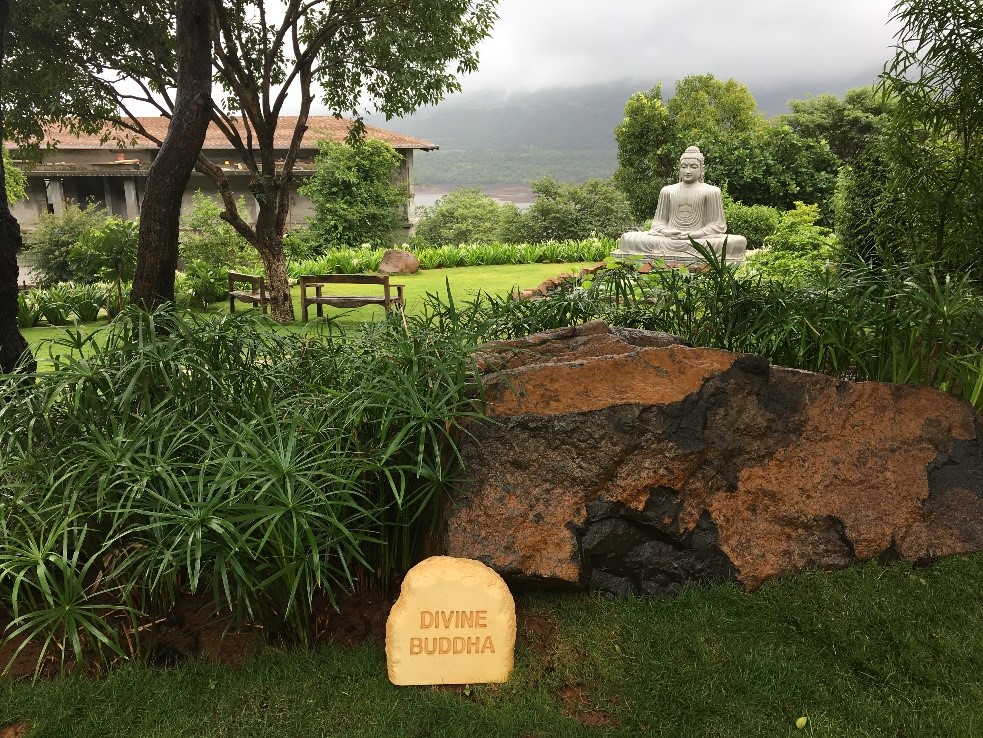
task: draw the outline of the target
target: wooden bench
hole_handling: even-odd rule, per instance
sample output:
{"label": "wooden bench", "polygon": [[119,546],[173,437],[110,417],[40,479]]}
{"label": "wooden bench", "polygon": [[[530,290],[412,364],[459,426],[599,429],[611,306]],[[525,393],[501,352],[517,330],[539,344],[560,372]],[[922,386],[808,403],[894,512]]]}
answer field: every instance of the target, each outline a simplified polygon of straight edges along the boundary
{"label": "wooden bench", "polygon": [[[229,312],[235,312],[235,304],[236,300],[254,305],[259,304],[263,314],[266,314],[268,301],[265,289],[265,281],[263,276],[258,276],[229,271],[228,276]],[[249,284],[249,289],[237,289],[236,284]]]}
{"label": "wooden bench", "polygon": [[[394,308],[402,309],[404,303],[403,284],[390,284],[389,276],[384,276],[353,274],[331,274],[329,275],[305,275],[300,277],[300,281],[303,321],[308,321],[308,305],[316,305],[317,317],[323,317],[323,305],[345,308],[354,308],[372,305],[381,305],[387,314]],[[380,285],[384,294],[364,295],[323,295],[322,287],[326,284]],[[314,295],[308,295],[308,287],[313,287]],[[396,296],[392,296],[392,288],[396,290]]]}

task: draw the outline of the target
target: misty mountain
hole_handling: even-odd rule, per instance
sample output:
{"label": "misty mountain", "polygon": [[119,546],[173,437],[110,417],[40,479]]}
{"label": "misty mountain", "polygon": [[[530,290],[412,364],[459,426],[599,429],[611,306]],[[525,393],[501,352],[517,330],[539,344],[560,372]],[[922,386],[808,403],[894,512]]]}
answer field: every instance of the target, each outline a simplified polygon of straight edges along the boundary
{"label": "misty mountain", "polygon": [[[603,85],[548,89],[530,93],[478,92],[455,95],[435,106],[426,107],[409,116],[388,121],[381,115],[370,116],[366,122],[434,142],[443,150],[504,150],[527,147],[592,150],[615,149],[614,128],[621,122],[626,101],[635,92],[651,89],[652,83],[622,81]],[[836,85],[836,89],[811,90],[794,87],[752,91],[762,112],[769,116],[787,112],[787,101],[825,92],[841,94],[851,87],[871,83],[870,79],[847,79]],[[672,84],[666,84],[663,90],[664,100],[672,96]]]}
{"label": "misty mountain", "polygon": [[[409,116],[388,121],[381,115],[368,116],[367,122],[435,143],[441,150],[417,157],[417,178],[424,182],[442,182],[458,184],[502,182],[526,182],[548,173],[561,180],[576,181],[595,176],[609,177],[615,166],[614,128],[622,121],[625,103],[633,93],[651,88],[653,83],[623,81],[604,84],[515,93],[485,91],[454,95],[436,106],[426,107]],[[871,83],[871,79],[846,79],[826,90],[811,90],[798,87],[752,91],[763,114],[770,116],[787,112],[787,101],[825,92],[842,94],[849,88]],[[673,92],[671,83],[663,86],[663,99],[667,101]],[[510,160],[515,162],[514,170],[510,170]]]}
{"label": "misty mountain", "polygon": [[621,120],[626,99],[638,90],[637,85],[612,85],[553,89],[521,94],[483,93],[452,97],[438,106],[425,108],[410,116],[386,122],[382,116],[372,116],[367,122],[434,142],[442,149],[459,150],[505,150],[523,147],[536,147],[552,149],[615,149],[614,128]]}

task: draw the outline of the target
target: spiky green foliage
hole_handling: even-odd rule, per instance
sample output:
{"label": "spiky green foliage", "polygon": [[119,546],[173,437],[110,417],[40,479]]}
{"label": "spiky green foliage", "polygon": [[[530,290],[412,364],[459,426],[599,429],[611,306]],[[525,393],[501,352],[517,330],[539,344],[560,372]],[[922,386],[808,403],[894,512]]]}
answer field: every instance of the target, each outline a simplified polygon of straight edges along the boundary
{"label": "spiky green foliage", "polygon": [[419,327],[411,333],[399,322],[374,324],[355,337],[333,334],[281,335],[248,311],[213,320],[133,310],[98,334],[68,336],[75,352],[53,356],[54,369],[6,403],[0,412],[0,605],[12,621],[6,636],[18,644],[28,635],[64,656],[98,653],[107,659],[141,654],[137,642],[144,625],[168,613],[182,593],[207,594],[214,609],[263,626],[273,639],[309,645],[316,632],[315,604],[361,577],[386,582],[393,569],[405,569],[421,554],[456,459],[456,437],[461,419],[476,411],[475,401],[464,393],[470,374],[460,336],[437,334]]}
{"label": "spiky green foliage", "polygon": [[891,18],[900,25],[893,59],[886,66],[880,80],[885,91],[897,99],[890,129],[884,140],[890,165],[886,196],[890,205],[890,241],[900,246],[912,261],[937,263],[947,270],[970,272],[979,285],[983,280],[979,243],[983,234],[983,120],[978,109],[983,92],[983,20],[978,3],[961,0],[901,0],[894,5]]}
{"label": "spiky green foliage", "polygon": [[[723,264],[718,256],[697,244],[710,266],[703,274],[680,270],[657,270],[641,275],[632,264],[618,265],[580,281],[572,279],[565,287],[537,300],[481,294],[465,305],[457,304],[454,310],[477,340],[519,337],[537,331],[602,319],[612,324],[669,332],[697,345],[763,355],[779,365],[822,372],[854,380],[871,380],[932,385],[964,397],[983,410],[983,299],[965,275],[924,273],[894,262],[875,265],[859,261],[833,265],[815,275],[816,280],[768,279],[747,270],[737,271]],[[448,308],[431,294],[425,314],[439,326]]]}

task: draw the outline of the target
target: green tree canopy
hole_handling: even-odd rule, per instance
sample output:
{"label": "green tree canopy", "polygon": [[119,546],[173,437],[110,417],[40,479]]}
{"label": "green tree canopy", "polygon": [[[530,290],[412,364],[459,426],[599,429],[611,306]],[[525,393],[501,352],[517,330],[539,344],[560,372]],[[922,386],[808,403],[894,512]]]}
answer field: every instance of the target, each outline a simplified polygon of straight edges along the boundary
{"label": "green tree canopy", "polygon": [[852,164],[884,130],[890,120],[890,114],[894,107],[893,99],[879,91],[874,85],[850,89],[841,99],[835,95],[827,93],[801,100],[790,100],[788,104],[792,112],[778,119],[805,139],[825,140],[835,155],[845,164]]}
{"label": "green tree canopy", "polygon": [[[9,139],[30,152],[36,152],[46,124],[58,124],[70,132],[99,132],[103,120],[117,116],[119,99],[114,86],[114,64],[153,67],[166,60],[159,42],[169,34],[169,3],[162,1],[107,3],[100,0],[0,0],[0,143]],[[4,197],[0,203],[0,371],[13,371],[24,358],[28,371],[34,361],[17,327],[17,253],[23,244],[20,229]],[[6,166],[0,166],[0,175],[6,192]]]}
{"label": "green tree canopy", "polygon": [[113,83],[123,75],[140,75],[159,67],[172,67],[170,4],[164,0],[145,0],[138,3],[121,2],[107,3],[100,0],[8,0],[10,10],[0,83],[4,140],[13,141],[30,153],[35,152],[47,125],[55,124],[73,133],[99,133],[105,121],[119,119],[121,96]]}
{"label": "green tree canopy", "polygon": [[677,136],[687,145],[709,135],[725,135],[749,132],[763,126],[764,120],[757,109],[757,103],[747,86],[733,79],[717,80],[712,74],[688,76],[676,82],[674,96],[668,101],[668,111]]}
{"label": "green tree canopy", "polygon": [[[433,104],[460,87],[458,76],[477,70],[477,44],[491,32],[497,0],[313,0],[303,3],[292,0],[210,0],[215,28],[213,73],[225,94],[214,101],[212,120],[232,144],[250,177],[250,189],[258,205],[255,223],[246,221],[237,210],[225,170],[201,156],[196,167],[211,179],[223,197],[224,218],[261,254],[275,319],[282,321],[293,319],[283,244],[295,167],[315,95],[332,114],[353,116],[359,122],[364,111],[373,108],[391,117],[407,113],[422,105]],[[140,68],[132,71],[140,86],[136,97],[170,116],[173,106],[168,92],[176,75],[172,55],[159,60],[159,69]],[[289,143],[285,150],[273,145],[288,98],[299,114],[290,120]],[[356,122],[350,139],[358,139],[363,127]],[[133,130],[144,133],[136,121],[130,121]]]}
{"label": "green tree canopy", "polygon": [[783,211],[792,210],[797,201],[822,205],[825,211],[834,192],[839,162],[825,141],[801,137],[786,125],[770,124],[764,127],[734,135],[708,136],[697,141],[706,158],[706,180],[725,189],[732,198],[747,205],[768,205]]}
{"label": "green tree canopy", "polygon": [[707,181],[726,188],[732,198],[746,204],[762,204],[789,211],[796,201],[827,204],[834,191],[838,161],[825,142],[801,136],[787,126],[769,123],[757,112],[757,104],[746,86],[732,79],[722,82],[709,75],[687,77],[677,82],[675,94],[666,105],[662,102],[661,85],[630,97],[625,108],[625,118],[615,131],[619,164],[613,180],[628,198],[633,215],[639,220],[650,217],[655,212],[661,187],[675,180],[680,155],[688,145],[699,145],[707,159]]}
{"label": "green tree canopy", "polygon": [[364,243],[379,247],[392,243],[392,231],[406,219],[399,210],[407,203],[408,191],[392,183],[402,161],[401,155],[385,142],[367,138],[352,145],[333,142],[320,142],[313,175],[300,189],[312,202],[316,213],[310,221],[310,230],[320,248],[356,247]]}
{"label": "green tree canopy", "polygon": [[680,152],[675,152],[677,135],[668,110],[662,99],[661,83],[646,92],[640,92],[630,97],[625,106],[625,118],[614,130],[618,148],[618,166],[612,179],[627,198],[633,215],[638,221],[653,215],[656,209],[659,192],[669,181]]}

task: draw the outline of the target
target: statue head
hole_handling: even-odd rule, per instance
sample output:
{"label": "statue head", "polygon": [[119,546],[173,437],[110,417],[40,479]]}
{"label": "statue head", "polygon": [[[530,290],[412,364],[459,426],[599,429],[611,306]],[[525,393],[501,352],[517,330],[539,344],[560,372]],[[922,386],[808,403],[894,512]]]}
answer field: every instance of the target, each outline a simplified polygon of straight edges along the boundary
{"label": "statue head", "polygon": [[680,166],[679,179],[681,182],[689,184],[704,181],[704,156],[698,147],[694,146],[690,146],[683,153],[680,158]]}

